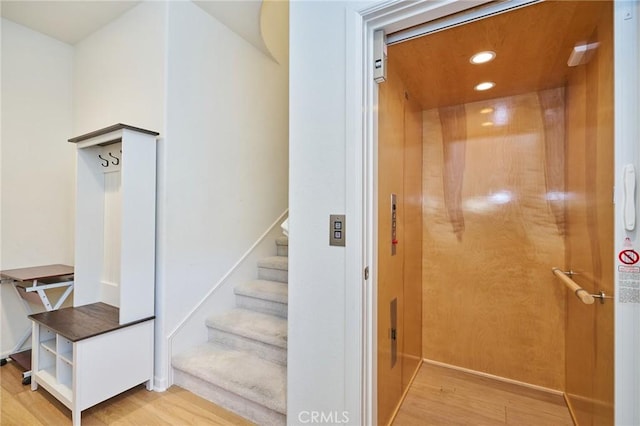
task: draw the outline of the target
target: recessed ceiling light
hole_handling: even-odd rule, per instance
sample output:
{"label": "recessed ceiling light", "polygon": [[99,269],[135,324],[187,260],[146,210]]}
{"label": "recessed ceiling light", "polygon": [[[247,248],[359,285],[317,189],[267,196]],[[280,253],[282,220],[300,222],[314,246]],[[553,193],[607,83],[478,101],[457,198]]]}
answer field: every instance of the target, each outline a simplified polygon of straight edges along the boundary
{"label": "recessed ceiling light", "polygon": [[480,111],[481,114],[488,114],[493,112],[495,110],[491,107],[484,107],[486,108],[482,108]]}
{"label": "recessed ceiling light", "polygon": [[494,126],[494,123],[490,121],[486,121],[481,124],[482,127],[489,127]]}
{"label": "recessed ceiling light", "polygon": [[488,90],[494,87],[496,83],[492,82],[482,82],[475,86],[475,90],[478,91],[483,91]]}
{"label": "recessed ceiling light", "polygon": [[496,53],[492,51],[483,51],[475,54],[470,58],[470,62],[473,64],[481,64],[486,63],[492,60],[496,57]]}

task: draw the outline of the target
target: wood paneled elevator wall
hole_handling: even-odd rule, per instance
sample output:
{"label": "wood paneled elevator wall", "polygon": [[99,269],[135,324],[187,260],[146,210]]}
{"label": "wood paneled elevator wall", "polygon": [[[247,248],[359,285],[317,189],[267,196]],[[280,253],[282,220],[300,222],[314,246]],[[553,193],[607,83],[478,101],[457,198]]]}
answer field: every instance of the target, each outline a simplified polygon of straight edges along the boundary
{"label": "wood paneled elevator wall", "polygon": [[[595,27],[587,42],[598,46],[589,62],[571,69],[566,88],[567,111],[566,178],[566,217],[567,221],[565,267],[578,273],[572,279],[592,294],[601,291],[612,296],[614,287],[613,274],[615,252],[613,242],[614,210],[612,195],[614,183],[614,169],[613,49],[613,5],[609,2],[586,2],[584,9],[595,23],[590,26]],[[585,305],[572,295],[568,295],[566,321],[566,393],[574,415],[581,426],[614,424],[613,407],[614,383],[613,300],[607,299],[604,304]]]}
{"label": "wood paneled elevator wall", "polygon": [[564,347],[565,291],[552,274],[551,266],[564,264],[562,194],[564,170],[564,88],[546,90],[428,110],[424,112],[424,182],[423,357],[434,361],[557,390],[562,389],[564,380]]}
{"label": "wood paneled elevator wall", "polygon": [[[415,324],[407,313],[409,274],[419,269],[409,267],[410,245],[419,240],[422,244],[422,293],[421,330],[421,354],[425,359],[564,393],[579,425],[613,425],[613,303],[583,305],[551,272],[552,266],[578,272],[573,278],[589,292],[613,294],[613,116],[613,9],[611,1],[565,1],[540,3],[389,46],[389,80],[379,87],[378,208],[378,419],[382,425],[390,419],[411,374],[402,362],[391,368],[390,302],[397,300],[397,349],[402,352]],[[408,226],[408,177],[407,167],[419,150],[408,155],[408,114],[414,101],[422,106],[422,228]],[[390,256],[390,193],[399,194],[397,256]],[[574,48],[586,43],[592,51],[579,64],[570,67],[567,60]],[[471,54],[485,50],[495,50],[495,60],[483,65],[470,65]],[[496,87],[488,92],[472,90],[479,81],[495,81]],[[403,97],[406,92],[415,94],[410,102]]]}
{"label": "wood paneled elevator wall", "polygon": [[[378,341],[377,373],[378,405],[378,424],[389,424],[422,359],[422,174],[422,116],[420,104],[415,102],[394,69],[390,67],[387,82],[379,85],[378,166],[378,251],[377,255],[378,275],[377,305],[378,309],[377,337]],[[391,202],[391,194],[396,194],[395,227],[396,244],[392,240],[393,217]],[[391,253],[395,245],[395,256]]]}

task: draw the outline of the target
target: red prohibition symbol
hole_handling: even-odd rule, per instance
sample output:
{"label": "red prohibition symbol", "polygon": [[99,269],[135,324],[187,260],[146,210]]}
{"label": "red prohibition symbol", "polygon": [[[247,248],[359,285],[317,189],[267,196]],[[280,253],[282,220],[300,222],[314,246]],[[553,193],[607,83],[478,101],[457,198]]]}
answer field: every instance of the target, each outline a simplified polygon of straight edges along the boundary
{"label": "red prohibition symbol", "polygon": [[637,263],[640,259],[640,255],[635,250],[631,249],[627,249],[620,252],[618,257],[621,262],[627,265],[633,265]]}

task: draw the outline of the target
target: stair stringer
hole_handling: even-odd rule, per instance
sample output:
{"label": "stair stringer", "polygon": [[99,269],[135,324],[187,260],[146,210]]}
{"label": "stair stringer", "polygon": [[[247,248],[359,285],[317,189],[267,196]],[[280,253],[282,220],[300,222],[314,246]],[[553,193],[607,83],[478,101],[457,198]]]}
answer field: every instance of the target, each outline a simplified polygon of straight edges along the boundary
{"label": "stair stringer", "polygon": [[[209,341],[207,329],[203,325],[209,315],[213,312],[223,312],[233,309],[236,305],[234,287],[240,283],[256,279],[256,265],[263,258],[276,255],[274,241],[283,234],[280,225],[288,214],[288,208],[247,251],[226,274],[222,277],[190,312],[180,322],[169,335],[168,354],[169,360],[195,346]],[[173,384],[174,367],[170,367],[169,386]]]}

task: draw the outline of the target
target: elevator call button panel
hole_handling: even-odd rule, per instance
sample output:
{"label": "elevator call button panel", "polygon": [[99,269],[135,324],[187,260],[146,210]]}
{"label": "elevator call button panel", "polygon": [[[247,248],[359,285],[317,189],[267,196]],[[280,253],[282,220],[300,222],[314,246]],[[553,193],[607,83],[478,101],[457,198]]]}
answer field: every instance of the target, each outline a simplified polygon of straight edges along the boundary
{"label": "elevator call button panel", "polygon": [[345,246],[346,216],[333,214],[334,215],[330,215],[330,237],[329,241],[331,246]]}

